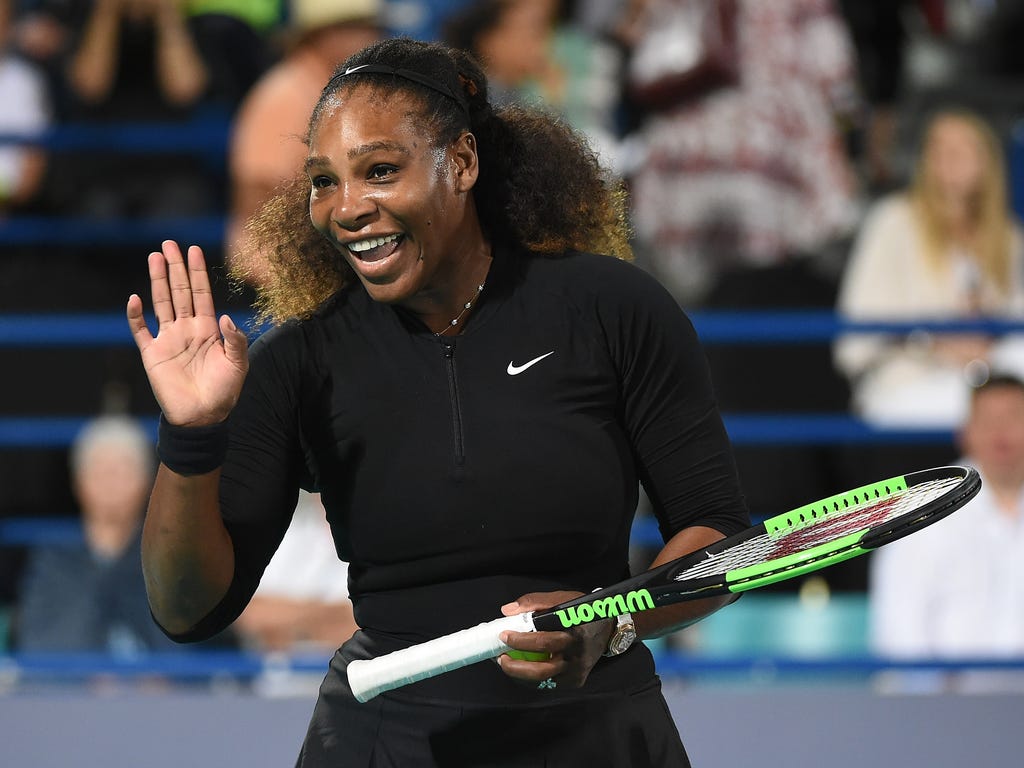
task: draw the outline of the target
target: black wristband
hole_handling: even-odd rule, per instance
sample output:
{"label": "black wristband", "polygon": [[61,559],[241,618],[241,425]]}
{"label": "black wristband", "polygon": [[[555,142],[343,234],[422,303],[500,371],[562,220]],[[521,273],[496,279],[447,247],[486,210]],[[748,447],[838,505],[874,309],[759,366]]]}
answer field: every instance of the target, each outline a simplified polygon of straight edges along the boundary
{"label": "black wristband", "polygon": [[228,430],[227,421],[205,426],[189,427],[170,424],[161,413],[158,428],[157,454],[162,464],[179,475],[188,476],[206,474],[221,466],[226,456],[228,440]]}

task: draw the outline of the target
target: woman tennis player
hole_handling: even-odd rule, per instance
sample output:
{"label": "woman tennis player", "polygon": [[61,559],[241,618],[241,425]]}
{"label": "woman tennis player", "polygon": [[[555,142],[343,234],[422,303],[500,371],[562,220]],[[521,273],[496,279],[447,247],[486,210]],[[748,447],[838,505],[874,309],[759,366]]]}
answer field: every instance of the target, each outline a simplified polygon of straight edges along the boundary
{"label": "woman tennis player", "polygon": [[664,289],[629,262],[623,195],[576,135],[549,116],[523,109],[491,109],[484,74],[466,54],[436,45],[400,39],[378,43],[345,62],[326,86],[309,122],[306,175],[275,198],[252,223],[254,242],[270,260],[274,278],[261,293],[257,309],[276,324],[247,350],[246,337],[227,316],[216,318],[202,252],[167,241],[148,261],[158,330],[152,337],[138,295],[130,298],[127,316],[160,408],[160,467],[144,529],[144,565],[153,613],[168,634],[183,643],[207,637],[230,623],[246,605],[289,522],[299,488],[320,491],[341,557],[350,562],[350,591],[360,631],[336,653],[324,680],[298,766],[688,766],[647,648],[633,640],[670,632],[729,602],[722,597],[626,615],[556,632],[508,633],[504,641],[517,651],[357,703],[347,684],[346,666],[497,617],[549,606],[626,577],[629,533],[641,481],[651,498],[667,543],[655,562],[676,558],[750,525],[703,356],[690,323]]}

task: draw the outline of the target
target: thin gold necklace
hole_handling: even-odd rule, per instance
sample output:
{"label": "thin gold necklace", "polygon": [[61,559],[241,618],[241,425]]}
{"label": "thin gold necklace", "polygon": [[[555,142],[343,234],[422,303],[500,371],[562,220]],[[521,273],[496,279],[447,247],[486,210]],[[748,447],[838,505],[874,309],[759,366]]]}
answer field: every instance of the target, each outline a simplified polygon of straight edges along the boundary
{"label": "thin gold necklace", "polygon": [[459,314],[448,323],[442,331],[435,332],[435,336],[439,337],[443,336],[454,328],[457,328],[467,314],[472,308],[479,297],[484,288],[485,283],[480,283],[477,287],[476,293],[473,298],[466,302]]}

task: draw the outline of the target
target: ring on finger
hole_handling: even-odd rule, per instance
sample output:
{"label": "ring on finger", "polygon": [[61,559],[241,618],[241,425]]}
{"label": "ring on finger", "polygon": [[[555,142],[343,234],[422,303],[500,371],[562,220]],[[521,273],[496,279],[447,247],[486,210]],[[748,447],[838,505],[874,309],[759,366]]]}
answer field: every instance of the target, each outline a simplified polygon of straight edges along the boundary
{"label": "ring on finger", "polygon": [[548,690],[555,689],[558,683],[551,678],[547,678],[539,683],[537,687],[541,690]]}

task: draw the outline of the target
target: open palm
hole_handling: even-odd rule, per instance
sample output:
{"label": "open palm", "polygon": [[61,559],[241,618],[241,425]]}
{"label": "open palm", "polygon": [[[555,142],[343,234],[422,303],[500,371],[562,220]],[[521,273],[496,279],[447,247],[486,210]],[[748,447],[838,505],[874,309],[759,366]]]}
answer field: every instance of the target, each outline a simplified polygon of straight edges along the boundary
{"label": "open palm", "polygon": [[237,402],[248,367],[246,337],[226,315],[217,319],[204,257],[199,246],[189,246],[187,264],[176,242],[168,240],[162,243],[162,251],[151,253],[148,261],[153,305],[158,325],[157,336],[152,335],[143,317],[143,302],[137,294],[130,297],[127,308],[128,323],[140,353],[153,392],[166,419],[173,424],[185,426],[201,426],[223,421]]}

